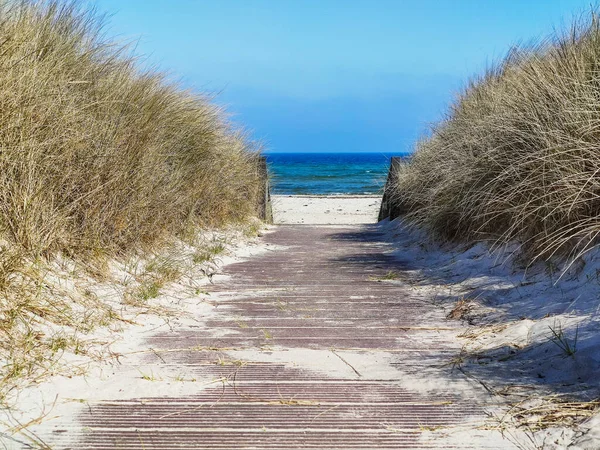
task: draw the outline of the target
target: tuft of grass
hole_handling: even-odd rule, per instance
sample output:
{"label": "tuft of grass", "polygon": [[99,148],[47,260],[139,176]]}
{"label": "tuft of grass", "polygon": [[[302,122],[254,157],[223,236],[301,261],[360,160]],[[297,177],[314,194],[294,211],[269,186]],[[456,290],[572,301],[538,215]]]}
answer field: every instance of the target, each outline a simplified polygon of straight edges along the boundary
{"label": "tuft of grass", "polygon": [[593,10],[588,17],[576,21],[568,31],[558,33],[531,45],[513,48],[505,58],[480,76],[471,80],[451,107],[442,121],[434,126],[429,136],[418,143],[415,153],[400,169],[392,190],[393,202],[409,221],[430,231],[445,240],[477,241],[490,240],[501,246],[511,241],[521,242],[528,263],[556,255],[568,261],[573,260],[598,243],[600,234],[600,160],[598,156],[600,120],[599,108],[600,16]]}
{"label": "tuft of grass", "polygon": [[576,328],[575,333],[572,339],[568,338],[565,334],[564,330],[561,323],[555,320],[554,326],[548,326],[552,334],[551,341],[560,348],[563,353],[564,357],[573,357],[574,359],[577,350],[577,346],[578,336],[579,327]]}
{"label": "tuft of grass", "polygon": [[396,280],[400,278],[400,276],[398,272],[394,271],[388,271],[385,275],[379,276],[370,276],[369,279],[375,281]]}
{"label": "tuft of grass", "polygon": [[182,275],[183,271],[179,261],[168,257],[160,258],[157,257],[146,266],[145,271],[145,275],[152,277],[156,282],[158,284],[164,284],[178,280]]}
{"label": "tuft of grass", "polygon": [[151,369],[150,373],[143,372],[140,370],[139,369],[140,377],[140,378],[146,381],[153,381],[151,382],[158,381],[162,381],[162,378],[160,378],[156,376],[155,375]]}
{"label": "tuft of grass", "polygon": [[206,262],[210,262],[214,261],[215,257],[223,253],[226,248],[223,242],[212,244],[205,248],[196,252],[193,256],[193,262],[196,264],[200,264]]}
{"label": "tuft of grass", "polygon": [[267,330],[263,329],[259,330],[261,331],[265,340],[269,340],[273,338],[273,336],[271,332]]}
{"label": "tuft of grass", "polygon": [[251,238],[257,237],[261,237],[262,235],[261,231],[263,227],[261,222],[257,221],[256,222],[252,222],[248,224],[244,232],[244,236]]}
{"label": "tuft of grass", "polygon": [[155,281],[147,283],[143,283],[138,289],[137,293],[140,300],[145,301],[159,297],[161,285]]}

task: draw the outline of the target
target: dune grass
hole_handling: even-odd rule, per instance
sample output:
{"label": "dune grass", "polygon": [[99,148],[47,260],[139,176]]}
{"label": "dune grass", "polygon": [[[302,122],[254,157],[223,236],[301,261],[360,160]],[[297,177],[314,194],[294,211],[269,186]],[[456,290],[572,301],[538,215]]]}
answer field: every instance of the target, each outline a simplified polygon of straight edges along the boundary
{"label": "dune grass", "polygon": [[[245,221],[256,214],[260,177],[256,146],[228,122],[224,113],[201,94],[184,89],[157,70],[143,69],[129,49],[104,37],[102,17],[81,7],[81,2],[64,0],[0,0],[0,350],[7,363],[0,374],[0,385],[32,368],[50,364],[44,349],[62,350],[70,338],[53,342],[42,329],[50,323],[81,331],[108,324],[116,314],[102,300],[77,289],[58,290],[57,285],[68,284],[69,273],[61,274],[62,283],[52,283],[51,260],[87,261],[88,275],[102,273],[107,259],[141,251],[155,251],[173,239],[190,237],[200,229]],[[142,294],[150,298],[157,294],[151,286]],[[23,355],[23,364],[14,354]]]}
{"label": "dune grass", "polygon": [[429,230],[444,240],[473,241],[490,240],[500,245],[510,242],[521,242],[524,259],[529,262],[554,256],[561,259],[573,260],[597,244],[600,233],[600,18],[597,12],[592,12],[575,22],[568,32],[558,33],[534,44],[513,49],[501,62],[470,82],[460,94],[442,121],[434,126],[430,135],[419,143],[410,161],[401,168],[393,189],[394,202],[410,222]]}
{"label": "dune grass", "polygon": [[100,22],[70,2],[39,1],[0,2],[0,149],[0,222],[7,239],[38,255],[53,251],[83,252],[124,250],[140,244],[152,244],[163,235],[180,233],[190,224],[224,222],[252,213],[256,171],[249,144],[223,120],[219,110],[200,95],[181,89],[159,72],[141,70],[126,49],[102,40]]}

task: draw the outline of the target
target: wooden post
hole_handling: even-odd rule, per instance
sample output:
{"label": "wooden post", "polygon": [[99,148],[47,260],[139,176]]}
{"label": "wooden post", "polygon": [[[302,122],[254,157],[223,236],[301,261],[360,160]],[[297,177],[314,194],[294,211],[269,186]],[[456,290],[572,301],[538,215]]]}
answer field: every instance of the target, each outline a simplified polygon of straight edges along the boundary
{"label": "wooden post", "polygon": [[266,157],[262,156],[259,156],[258,163],[259,176],[261,185],[260,186],[258,210],[258,214],[260,219],[268,223],[273,223],[272,207],[271,202],[267,162]]}
{"label": "wooden post", "polygon": [[399,216],[399,209],[390,201],[391,192],[394,187],[402,160],[402,157],[392,157],[387,179],[385,186],[381,205],[378,218],[379,222],[389,217],[390,221]]}

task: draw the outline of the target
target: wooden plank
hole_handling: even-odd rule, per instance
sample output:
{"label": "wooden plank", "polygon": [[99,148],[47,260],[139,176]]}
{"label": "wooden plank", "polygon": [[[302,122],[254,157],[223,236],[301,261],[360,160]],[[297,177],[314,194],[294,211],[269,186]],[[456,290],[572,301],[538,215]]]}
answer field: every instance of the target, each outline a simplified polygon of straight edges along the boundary
{"label": "wooden plank", "polygon": [[267,161],[265,156],[259,156],[258,162],[259,166],[259,173],[261,181],[259,196],[258,212],[259,218],[267,223],[273,223],[273,217],[270,190],[270,185]]}
{"label": "wooden plank", "polygon": [[381,221],[387,218],[393,220],[399,216],[399,210],[392,200],[392,193],[402,161],[402,157],[392,157],[389,170],[379,214],[378,221]]}
{"label": "wooden plank", "polygon": [[[445,368],[463,344],[447,339],[454,325],[445,320],[445,313],[414,293],[409,283],[376,281],[391,271],[403,271],[403,262],[389,255],[386,238],[376,226],[318,227],[298,225],[277,228],[262,238],[275,250],[225,267],[226,280],[205,286],[215,310],[207,318],[204,311],[193,324],[179,324],[146,337],[147,352],[122,358],[119,370],[137,380],[138,390],[83,404],[75,420],[56,413],[43,440],[54,448],[163,450],[170,449],[320,449],[325,450],[427,448],[511,448],[505,440],[491,440],[487,446],[468,441],[445,440],[445,433],[438,434],[439,440],[423,440],[424,430],[461,428],[476,420],[483,424],[489,403],[455,388],[452,377],[444,378]],[[446,380],[429,389],[415,389],[414,377]],[[324,293],[335,282],[335,301],[324,299]],[[143,380],[137,367],[152,375]],[[263,286],[258,295],[255,286]]]}

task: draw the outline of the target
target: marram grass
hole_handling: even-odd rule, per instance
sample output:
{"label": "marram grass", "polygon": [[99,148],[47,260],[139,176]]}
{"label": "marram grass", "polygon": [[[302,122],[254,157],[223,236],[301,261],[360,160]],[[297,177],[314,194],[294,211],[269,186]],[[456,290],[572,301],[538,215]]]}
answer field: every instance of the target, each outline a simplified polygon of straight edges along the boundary
{"label": "marram grass", "polygon": [[441,239],[467,241],[491,240],[500,245],[510,242],[520,242],[527,261],[556,256],[572,260],[599,243],[600,227],[600,18],[594,11],[588,19],[577,21],[568,33],[554,35],[534,45],[514,49],[504,60],[468,85],[450,108],[444,120],[433,128],[431,135],[420,142],[411,160],[403,166],[395,183],[394,200],[409,221],[431,231]]}
{"label": "marram grass", "polygon": [[3,238],[27,251],[40,254],[56,251],[75,253],[94,251],[110,252],[126,250],[139,245],[150,245],[158,239],[183,232],[191,224],[218,224],[243,219],[254,213],[258,177],[252,145],[228,125],[218,108],[200,95],[182,89],[158,72],[140,69],[125,48],[103,39],[100,21],[93,15],[77,7],[76,2],[23,0],[19,1],[0,0],[0,225]]}
{"label": "marram grass", "polygon": [[[48,0],[0,0],[0,356],[5,362],[0,371],[0,405],[24,378],[35,381],[40,375],[57,373],[56,361],[66,349],[80,356],[86,352],[78,338],[95,329],[122,320],[118,305],[94,294],[95,279],[107,275],[94,267],[106,267],[110,257],[134,257],[141,250],[156,254],[178,237],[191,243],[199,229],[243,222],[255,215],[260,183],[256,147],[228,123],[222,112],[202,95],[183,89],[156,70],[142,70],[128,49],[103,38],[101,20],[93,13],[81,8],[76,1]],[[138,302],[158,296],[160,282],[154,280],[142,282]],[[84,264],[88,275],[75,274]],[[127,304],[127,294],[120,305]]]}

